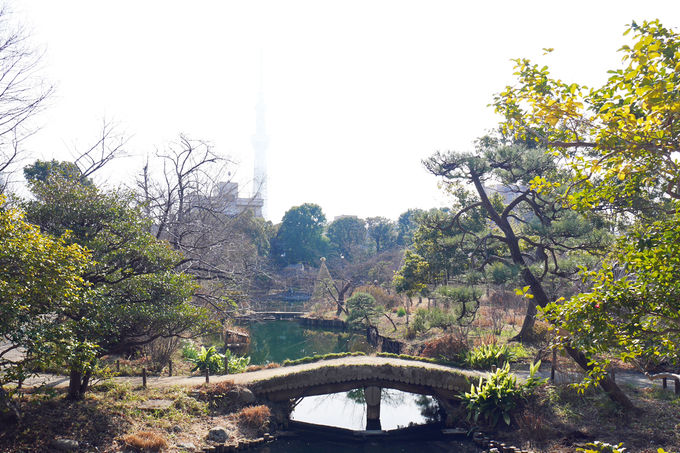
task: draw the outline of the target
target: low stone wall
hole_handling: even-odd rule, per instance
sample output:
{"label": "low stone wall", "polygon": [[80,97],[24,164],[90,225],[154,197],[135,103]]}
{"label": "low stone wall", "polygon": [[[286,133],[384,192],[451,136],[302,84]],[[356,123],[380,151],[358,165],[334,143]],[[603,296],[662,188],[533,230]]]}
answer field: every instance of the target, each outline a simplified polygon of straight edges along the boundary
{"label": "low stone wall", "polygon": [[382,352],[396,354],[400,354],[404,352],[406,346],[403,342],[380,335],[376,327],[370,325],[367,329],[367,341],[373,346],[377,348],[379,352]]}
{"label": "low stone wall", "polygon": [[321,318],[301,317],[298,321],[303,325],[313,327],[317,327],[326,328],[346,330],[347,326],[345,322],[339,319],[325,319]]}

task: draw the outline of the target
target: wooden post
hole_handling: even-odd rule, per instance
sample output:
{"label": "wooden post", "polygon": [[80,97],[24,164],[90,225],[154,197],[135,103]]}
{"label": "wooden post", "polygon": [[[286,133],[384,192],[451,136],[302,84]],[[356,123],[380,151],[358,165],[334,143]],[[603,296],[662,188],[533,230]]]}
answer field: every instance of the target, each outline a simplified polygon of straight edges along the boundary
{"label": "wooden post", "polygon": [[208,383],[209,383],[209,368],[206,368],[205,371],[205,382]]}
{"label": "wooden post", "polygon": [[662,383],[663,389],[666,389],[667,387],[667,380],[666,378],[662,378]]}
{"label": "wooden post", "polygon": [[552,353],[551,371],[551,375],[550,379],[553,384],[555,383],[556,365],[557,356],[557,352],[555,348],[553,348]]}
{"label": "wooden post", "polygon": [[145,367],[143,368],[142,369],[142,384],[143,388],[147,388],[147,372]]}
{"label": "wooden post", "polygon": [[116,360],[116,371],[119,372],[120,372],[120,360]]}
{"label": "wooden post", "polygon": [[675,379],[675,395],[680,395],[680,381],[679,379]]}
{"label": "wooden post", "polygon": [[169,376],[172,376],[173,372],[172,366],[173,368],[173,364],[172,360],[169,360],[168,365],[168,370]]}
{"label": "wooden post", "polygon": [[227,354],[225,354],[224,359],[224,374],[229,374],[229,369],[228,365],[229,363],[229,359]]}

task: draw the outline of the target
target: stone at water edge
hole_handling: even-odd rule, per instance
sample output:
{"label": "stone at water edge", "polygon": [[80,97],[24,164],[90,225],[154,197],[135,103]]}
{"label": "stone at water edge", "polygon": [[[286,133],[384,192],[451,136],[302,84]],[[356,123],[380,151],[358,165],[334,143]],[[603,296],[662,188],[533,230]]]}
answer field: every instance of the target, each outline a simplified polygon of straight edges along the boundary
{"label": "stone at water edge", "polygon": [[227,430],[224,427],[218,426],[211,428],[208,434],[208,440],[219,443],[223,443],[227,441],[229,437]]}
{"label": "stone at water edge", "polygon": [[61,451],[76,451],[79,447],[79,443],[75,440],[63,438],[55,438],[51,443],[52,448]]}

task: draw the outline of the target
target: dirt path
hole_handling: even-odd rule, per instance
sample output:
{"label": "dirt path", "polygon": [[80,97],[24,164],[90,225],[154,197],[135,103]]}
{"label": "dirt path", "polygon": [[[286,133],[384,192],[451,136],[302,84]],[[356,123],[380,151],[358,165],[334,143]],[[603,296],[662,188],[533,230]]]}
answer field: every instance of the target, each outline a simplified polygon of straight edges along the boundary
{"label": "dirt path", "polygon": [[[247,385],[274,377],[325,367],[352,365],[384,365],[418,367],[433,369],[449,369],[449,367],[423,362],[392,358],[369,356],[354,356],[328,360],[286,367],[273,368],[231,375],[218,375],[210,376],[210,383],[230,381],[240,385]],[[192,387],[205,383],[205,377],[201,375],[193,376],[149,376],[146,383],[150,387],[169,387],[173,386]],[[661,381],[650,381],[643,373],[627,372],[616,373],[616,381],[633,387],[642,388],[662,387]],[[38,375],[25,381],[24,387],[37,387],[43,385],[54,388],[68,388],[68,376]],[[556,376],[556,383],[567,383],[578,382],[581,378],[580,373],[570,373],[558,372]],[[127,383],[134,386],[142,386],[142,378],[138,376],[122,376],[113,378],[116,382]],[[521,381],[528,377],[528,370],[512,370]],[[549,378],[550,374],[549,369],[538,373],[540,377]],[[674,382],[669,382],[667,391],[674,391]],[[473,372],[477,376],[481,376],[485,373]]]}

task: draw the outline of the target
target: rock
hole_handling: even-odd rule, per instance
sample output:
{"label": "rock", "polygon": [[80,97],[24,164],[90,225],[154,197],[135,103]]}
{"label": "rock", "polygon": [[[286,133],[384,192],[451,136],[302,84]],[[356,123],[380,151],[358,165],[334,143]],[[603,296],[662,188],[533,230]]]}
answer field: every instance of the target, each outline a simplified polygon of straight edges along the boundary
{"label": "rock", "polygon": [[228,396],[231,401],[242,404],[249,404],[254,402],[256,398],[252,391],[250,389],[243,387],[236,387],[228,392]]}
{"label": "rock", "polygon": [[55,449],[61,451],[74,451],[78,449],[79,445],[77,441],[71,439],[61,438],[56,438],[51,442],[51,446]]}
{"label": "rock", "polygon": [[223,443],[227,441],[229,437],[227,430],[224,427],[218,426],[211,429],[208,434],[208,440],[219,443]]}
{"label": "rock", "polygon": [[173,401],[169,400],[159,399],[152,399],[142,402],[138,407],[139,409],[144,410],[167,410],[173,405]]}
{"label": "rock", "polygon": [[189,442],[180,442],[175,445],[179,449],[188,451],[192,452],[196,451],[196,447],[193,443]]}
{"label": "rock", "polygon": [[172,432],[178,433],[183,431],[183,429],[178,425],[174,425],[171,429]]}

